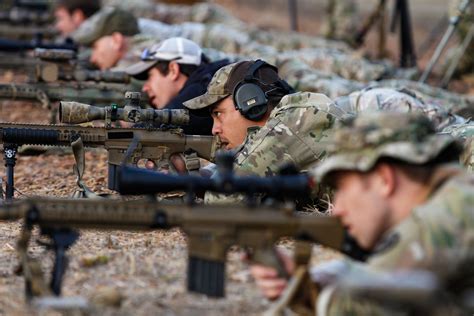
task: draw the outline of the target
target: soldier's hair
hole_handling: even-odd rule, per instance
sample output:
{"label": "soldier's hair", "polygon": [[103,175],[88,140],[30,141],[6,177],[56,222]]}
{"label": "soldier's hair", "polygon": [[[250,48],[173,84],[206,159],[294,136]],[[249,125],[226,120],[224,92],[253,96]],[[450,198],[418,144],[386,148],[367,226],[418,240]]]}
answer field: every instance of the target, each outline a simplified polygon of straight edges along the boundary
{"label": "soldier's hair", "polygon": [[[188,77],[200,66],[195,65],[181,64],[178,63],[180,69],[181,70],[179,71]],[[159,61],[155,66],[162,75],[165,76],[169,73],[169,61]],[[208,57],[204,54],[201,54],[201,65],[204,64],[208,64],[210,61]]]}
{"label": "soldier's hair", "polygon": [[55,8],[63,8],[67,10],[71,14],[76,10],[81,10],[86,18],[91,16],[101,9],[101,0],[57,0]]}

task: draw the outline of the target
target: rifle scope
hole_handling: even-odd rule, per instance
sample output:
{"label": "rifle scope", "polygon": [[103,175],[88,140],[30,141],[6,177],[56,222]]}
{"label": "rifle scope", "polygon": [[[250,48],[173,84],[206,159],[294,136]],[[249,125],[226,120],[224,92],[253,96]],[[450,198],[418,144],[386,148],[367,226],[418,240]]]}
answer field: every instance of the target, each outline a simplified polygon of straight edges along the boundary
{"label": "rifle scope", "polygon": [[221,154],[217,157],[218,163],[218,170],[212,178],[208,178],[192,175],[170,175],[140,168],[126,166],[122,166],[118,176],[118,192],[125,195],[137,195],[163,193],[173,191],[201,192],[206,191],[229,194],[239,193],[248,195],[263,194],[277,198],[291,198],[308,197],[314,184],[311,177],[306,174],[281,175],[269,177],[249,176],[235,176],[232,171],[232,166],[222,160],[232,159],[231,165],[233,161],[233,157],[225,157]]}
{"label": "rifle scope", "polygon": [[115,105],[103,107],[95,106],[77,102],[69,102],[61,101],[59,108],[60,123],[76,124],[89,122],[95,120],[106,120],[114,121],[121,120],[134,123],[143,122],[152,122],[160,124],[181,125],[187,125],[189,122],[189,114],[187,110],[165,109],[160,110],[148,109],[144,109],[133,106],[127,106],[120,108]]}

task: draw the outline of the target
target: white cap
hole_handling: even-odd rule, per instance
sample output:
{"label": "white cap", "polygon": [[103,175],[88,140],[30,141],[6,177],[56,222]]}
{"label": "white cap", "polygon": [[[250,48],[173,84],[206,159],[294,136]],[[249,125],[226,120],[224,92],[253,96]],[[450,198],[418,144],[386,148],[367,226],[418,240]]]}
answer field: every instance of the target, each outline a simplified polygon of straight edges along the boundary
{"label": "white cap", "polygon": [[144,50],[141,57],[142,61],[131,66],[126,69],[126,72],[131,75],[140,79],[139,77],[146,77],[146,72],[160,61],[175,61],[180,64],[194,65],[198,66],[201,64],[202,52],[201,48],[194,42],[185,38],[179,37],[173,37],[154,45],[150,48]]}

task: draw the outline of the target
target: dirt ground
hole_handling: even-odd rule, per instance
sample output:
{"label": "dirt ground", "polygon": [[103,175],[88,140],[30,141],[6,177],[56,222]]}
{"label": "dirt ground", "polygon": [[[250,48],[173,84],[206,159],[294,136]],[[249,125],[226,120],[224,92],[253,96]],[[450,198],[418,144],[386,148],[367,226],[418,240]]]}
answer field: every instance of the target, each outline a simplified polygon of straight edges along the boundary
{"label": "dirt ground", "polygon": [[[257,315],[270,305],[258,292],[249,275],[246,265],[240,260],[241,252],[231,251],[228,257],[226,299],[211,299],[201,295],[187,293],[185,287],[186,261],[187,257],[186,238],[178,229],[168,231],[136,232],[90,230],[81,232],[81,237],[69,252],[70,265],[64,280],[63,297],[84,297],[94,303],[92,309],[81,311],[85,314],[101,315]],[[75,190],[75,178],[72,168],[74,162],[72,154],[54,152],[39,156],[18,156],[15,174],[16,198],[38,195],[67,197]],[[13,273],[18,263],[15,251],[16,241],[21,228],[21,222],[0,222],[0,315],[56,315],[61,313],[42,309],[26,304],[23,297],[24,285],[22,277]],[[288,19],[286,12],[280,9],[288,3],[282,0],[262,1],[238,0],[216,0],[245,21],[267,28],[288,29]],[[36,105],[17,102],[0,102],[0,121],[11,122],[48,123],[48,112]],[[107,193],[107,159],[105,150],[88,150],[86,154],[86,170],[83,181],[97,193]],[[417,1],[415,32],[415,38],[423,38],[439,15],[444,12],[445,2],[440,0],[432,1]],[[325,1],[301,0],[299,4],[301,31],[311,34],[318,34],[321,22],[321,14]],[[51,254],[34,243],[30,254],[42,260],[44,271],[50,271],[52,264]],[[337,256],[332,252],[315,246],[313,260],[320,262]],[[472,84],[465,81],[453,84],[456,91],[473,93]],[[111,306],[104,297],[111,293],[120,306]],[[367,13],[374,1],[360,2],[363,12]],[[5,170],[3,156],[0,160],[0,174],[5,182]],[[368,45],[370,54],[370,43],[376,35],[372,34]],[[396,46],[396,38],[391,38],[391,44]]]}

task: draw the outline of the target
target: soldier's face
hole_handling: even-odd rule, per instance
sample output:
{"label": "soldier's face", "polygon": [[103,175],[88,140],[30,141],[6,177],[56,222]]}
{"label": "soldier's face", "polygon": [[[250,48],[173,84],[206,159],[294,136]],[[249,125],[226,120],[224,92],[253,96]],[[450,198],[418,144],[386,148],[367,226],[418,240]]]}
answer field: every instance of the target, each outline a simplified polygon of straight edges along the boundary
{"label": "soldier's face", "polygon": [[144,85],[142,90],[146,92],[153,107],[160,109],[164,108],[173,98],[177,96],[181,87],[174,78],[172,70],[168,74],[164,75],[155,67],[148,71],[148,78]]}
{"label": "soldier's face", "polygon": [[117,42],[112,35],[102,37],[95,41],[93,45],[90,61],[97,66],[100,70],[106,70],[114,67],[121,58],[120,43]]}
{"label": "soldier's face", "polygon": [[247,128],[256,125],[256,123],[247,119],[241,115],[239,111],[235,109],[232,97],[229,96],[221,101],[211,109],[211,115],[213,119],[213,123],[212,134],[218,136],[224,149],[230,150],[235,148],[244,142],[247,134]]}
{"label": "soldier's face", "polygon": [[373,171],[365,174],[352,171],[342,171],[334,173],[333,178],[335,190],[333,205],[333,214],[339,217],[351,236],[353,236],[361,247],[368,250],[373,249],[377,242],[388,228],[390,219],[390,207],[385,195],[377,173]]}
{"label": "soldier's face", "polygon": [[62,7],[58,7],[54,13],[56,21],[55,24],[55,28],[60,32],[62,36],[66,37],[77,29],[84,20],[84,16],[82,12],[78,10],[76,10],[71,14],[66,8]]}

